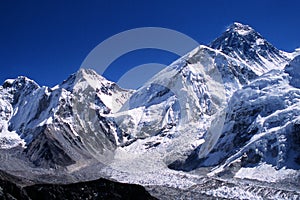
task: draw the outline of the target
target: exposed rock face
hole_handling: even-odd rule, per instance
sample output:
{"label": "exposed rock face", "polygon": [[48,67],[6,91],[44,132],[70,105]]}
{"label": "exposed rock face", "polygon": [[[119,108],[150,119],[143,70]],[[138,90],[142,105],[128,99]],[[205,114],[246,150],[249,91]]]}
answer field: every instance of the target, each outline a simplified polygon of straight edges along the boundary
{"label": "exposed rock face", "polygon": [[260,75],[273,69],[282,69],[289,60],[285,53],[277,49],[260,35],[259,33],[249,26],[238,23],[233,23],[222,35],[222,36],[213,41],[210,45],[211,48],[219,50],[225,54],[236,59],[246,63],[250,65],[257,75]]}
{"label": "exposed rock face", "polygon": [[[7,132],[20,136],[26,143],[27,148],[23,151],[32,163],[39,167],[50,168],[65,167],[85,159],[90,159],[106,151],[113,151],[120,142],[122,142],[122,138],[114,121],[104,116],[115,111],[128,99],[132,91],[119,88],[115,83],[108,81],[93,71],[83,69],[72,75],[68,79],[61,84],[53,88],[43,87],[38,86],[35,82],[25,77],[19,77],[14,80],[9,80],[5,82],[1,88],[1,109],[4,109],[1,115],[3,115],[0,128]],[[11,143],[12,148],[19,140],[12,138],[3,138],[3,146]]]}
{"label": "exposed rock face", "polygon": [[55,199],[59,200],[100,199],[113,199],[111,200],[126,199],[130,200],[133,199],[139,199],[152,200],[157,199],[153,197],[141,186],[131,184],[119,183],[112,181],[104,179],[100,179],[92,181],[86,182],[81,182],[73,184],[64,185],[52,184],[41,184],[26,186],[19,186],[14,182],[20,182],[21,180],[17,178],[1,172],[0,185],[0,198],[4,200],[26,200]]}
{"label": "exposed rock face", "polygon": [[[168,199],[177,195],[181,198],[236,198],[253,199],[270,198],[270,193],[276,193],[276,198],[299,198],[300,156],[300,57],[296,53],[288,53],[276,49],[251,27],[234,22],[222,36],[211,43],[209,47],[202,45],[196,48],[161,71],[136,91],[122,89],[116,84],[107,80],[92,70],[82,69],[71,76],[61,84],[51,88],[38,86],[35,82],[25,77],[5,81],[0,90],[0,168],[24,179],[18,180],[4,176],[2,197],[8,199],[16,192],[16,198],[29,198],[34,199],[39,197],[64,199],[73,198],[133,198],[132,193],[145,194],[133,185],[126,186],[101,179],[95,181],[83,182],[102,177],[106,177],[123,182],[154,186],[146,188],[158,197]],[[173,195],[175,188],[180,190]],[[182,171],[193,171],[188,173]]]}

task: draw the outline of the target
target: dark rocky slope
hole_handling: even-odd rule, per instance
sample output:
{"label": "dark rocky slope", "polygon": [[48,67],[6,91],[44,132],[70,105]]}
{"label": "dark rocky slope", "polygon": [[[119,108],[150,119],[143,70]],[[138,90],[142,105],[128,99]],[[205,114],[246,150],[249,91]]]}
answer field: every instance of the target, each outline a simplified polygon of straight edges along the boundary
{"label": "dark rocky slope", "polygon": [[16,177],[10,175],[4,172],[0,172],[0,199],[7,200],[41,200],[39,199],[48,200],[61,200],[94,199],[92,200],[101,199],[112,200],[129,199],[127,200],[137,199],[154,200],[155,198],[150,195],[142,186],[130,184],[120,183],[104,179],[99,179],[93,181],[62,185],[60,184],[38,184],[27,186],[20,186],[26,183],[28,184],[28,180],[22,180]]}

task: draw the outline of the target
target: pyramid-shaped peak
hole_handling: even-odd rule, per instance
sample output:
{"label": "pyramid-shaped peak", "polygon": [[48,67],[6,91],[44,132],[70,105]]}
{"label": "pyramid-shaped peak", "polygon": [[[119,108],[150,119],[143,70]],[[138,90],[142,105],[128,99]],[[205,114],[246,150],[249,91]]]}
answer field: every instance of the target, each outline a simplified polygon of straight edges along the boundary
{"label": "pyramid-shaped peak", "polygon": [[80,68],[77,72],[79,74],[84,74],[95,75],[99,75],[95,70],[91,69],[84,68]]}
{"label": "pyramid-shaped peak", "polygon": [[258,50],[256,47],[260,45],[268,45],[263,49],[274,48],[271,44],[267,44],[269,43],[257,32],[251,27],[238,22],[234,22],[233,24],[229,26],[225,32],[219,37],[213,41],[210,45],[211,48],[221,50],[240,51],[247,51]]}
{"label": "pyramid-shaped peak", "polygon": [[282,69],[285,65],[288,60],[284,53],[283,53],[277,49],[250,26],[236,22],[231,25],[228,28],[223,34],[212,42],[209,46],[214,49],[221,51],[223,53],[240,61],[249,64],[253,69],[258,76],[269,71],[273,69]]}
{"label": "pyramid-shaped peak", "polygon": [[90,77],[94,77],[92,76],[100,77],[104,79],[104,77],[103,77],[97,73],[97,72],[92,69],[81,68],[74,74],[77,78]]}
{"label": "pyramid-shaped peak", "polygon": [[110,85],[114,83],[110,81],[109,81],[105,78],[92,69],[80,68],[77,72],[69,76],[68,79],[64,80],[59,86],[60,87],[70,91],[74,91],[73,90],[76,85],[80,87],[87,87],[88,85],[92,87],[92,88],[96,88],[100,85]]}
{"label": "pyramid-shaped peak", "polygon": [[74,74],[72,75],[78,80],[82,80],[80,79],[89,80],[95,80],[107,82],[108,80],[102,76],[98,74],[95,70],[91,69],[81,68]]}
{"label": "pyramid-shaped peak", "polygon": [[244,25],[244,24],[237,22],[235,22],[231,25],[230,25],[228,29],[226,30],[230,32],[235,32],[239,34],[240,35],[246,35],[251,33],[254,32],[254,29],[248,25]]}

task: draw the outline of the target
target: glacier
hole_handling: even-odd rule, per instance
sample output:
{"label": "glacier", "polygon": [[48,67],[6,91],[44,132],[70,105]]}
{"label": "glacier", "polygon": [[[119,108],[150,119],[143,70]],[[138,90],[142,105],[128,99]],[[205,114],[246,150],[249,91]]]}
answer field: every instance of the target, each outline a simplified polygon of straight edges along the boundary
{"label": "glacier", "polygon": [[300,83],[300,51],[289,53],[277,49],[251,27],[237,22],[231,25],[221,36],[206,46],[201,45],[169,65],[150,79],[141,87],[136,90],[123,89],[90,69],[81,69],[55,87],[40,86],[34,81],[22,76],[15,79],[6,80],[0,88],[0,144],[1,158],[0,170],[23,178],[27,184],[36,183],[52,183],[65,184],[92,180],[103,177],[126,183],[141,184],[154,196],[160,199],[171,199],[196,197],[200,198],[279,199],[300,199],[300,176]]}

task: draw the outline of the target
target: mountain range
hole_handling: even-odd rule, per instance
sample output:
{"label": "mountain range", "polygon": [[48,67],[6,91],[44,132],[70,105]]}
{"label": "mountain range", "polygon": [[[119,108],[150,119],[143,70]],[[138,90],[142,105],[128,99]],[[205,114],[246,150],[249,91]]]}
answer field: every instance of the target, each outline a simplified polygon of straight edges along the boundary
{"label": "mountain range", "polygon": [[[223,34],[208,45],[201,45],[177,60],[158,73],[137,90],[124,89],[101,76],[91,69],[81,69],[55,87],[40,86],[34,81],[22,76],[6,80],[0,88],[0,145],[1,157],[0,170],[4,173],[17,178],[8,178],[1,174],[2,181],[9,181],[20,187],[29,186],[33,188],[35,184],[56,184],[63,188],[65,184],[82,184],[88,187],[88,182],[102,178],[124,183],[141,185],[154,197],[160,199],[196,198],[261,199],[300,199],[300,50],[290,53],[279,50],[271,44],[250,26],[235,22]],[[58,193],[66,189],[54,190]]]}

